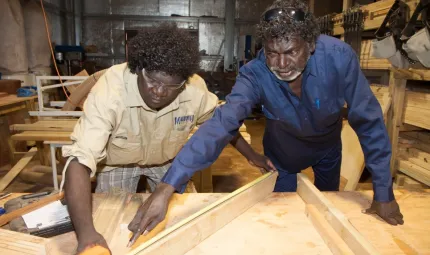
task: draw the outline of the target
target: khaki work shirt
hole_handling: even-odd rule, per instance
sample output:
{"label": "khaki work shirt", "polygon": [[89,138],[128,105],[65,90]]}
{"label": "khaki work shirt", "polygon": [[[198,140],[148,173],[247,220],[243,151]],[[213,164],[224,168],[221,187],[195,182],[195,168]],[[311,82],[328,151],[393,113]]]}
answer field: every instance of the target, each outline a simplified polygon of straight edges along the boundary
{"label": "khaki work shirt", "polygon": [[211,117],[217,105],[218,99],[215,95],[209,92],[203,79],[196,74],[191,77],[184,90],[171,104],[159,111],[152,110],[144,102],[139,93],[136,74],[132,74],[127,66],[127,62],[110,67],[98,81],[89,94],[84,105],[84,113],[77,123],[71,136],[73,144],[69,146],[63,146],[62,152],[64,157],[75,157],[82,164],[91,169],[93,177],[99,164],[99,171],[109,171],[119,166],[132,165],[150,166],[163,164],[173,159],[187,141],[188,136],[195,125],[202,123]]}

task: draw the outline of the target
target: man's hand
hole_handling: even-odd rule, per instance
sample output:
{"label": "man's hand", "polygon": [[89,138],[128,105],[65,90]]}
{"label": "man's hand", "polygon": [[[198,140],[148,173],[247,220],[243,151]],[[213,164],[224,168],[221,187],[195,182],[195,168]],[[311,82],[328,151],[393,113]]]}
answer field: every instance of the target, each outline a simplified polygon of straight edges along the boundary
{"label": "man's hand", "polygon": [[374,200],[371,205],[371,207],[365,210],[364,213],[371,214],[376,214],[382,218],[383,220],[392,225],[403,225],[404,221],[403,220],[403,216],[400,211],[400,209],[398,203],[394,200],[390,202],[379,202]]}
{"label": "man's hand", "polygon": [[103,236],[95,231],[94,232],[83,235],[78,239],[78,243],[77,254],[78,254],[88,249],[97,245],[104,247],[109,250],[110,254],[112,254],[108,246],[106,241]]}
{"label": "man's hand", "polygon": [[268,172],[272,172],[276,171],[276,169],[273,164],[268,157],[265,156],[257,153],[253,153],[250,157],[247,158],[249,163],[253,166],[258,167],[262,173],[263,174],[267,173]]}
{"label": "man's hand", "polygon": [[164,220],[168,207],[168,203],[170,198],[174,192],[174,187],[168,184],[164,183],[160,183],[156,189],[138,210],[135,216],[128,226],[128,229],[134,233],[138,232],[141,236],[142,232],[145,235],[150,231],[156,227],[160,222]]}

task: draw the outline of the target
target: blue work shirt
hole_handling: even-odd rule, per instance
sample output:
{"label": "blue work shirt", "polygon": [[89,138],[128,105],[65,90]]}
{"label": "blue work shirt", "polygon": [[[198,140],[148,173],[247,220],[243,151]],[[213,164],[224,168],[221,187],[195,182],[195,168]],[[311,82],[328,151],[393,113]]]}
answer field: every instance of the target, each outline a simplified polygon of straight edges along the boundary
{"label": "blue work shirt", "polygon": [[[195,172],[210,166],[218,157],[224,148],[237,133],[245,118],[250,115],[253,107],[257,104],[262,104],[264,114],[268,121],[279,121],[283,132],[289,137],[288,141],[265,141],[264,146],[266,154],[272,160],[278,170],[297,171],[302,169],[293,169],[305,165],[310,166],[339,142],[342,123],[341,112],[346,101],[348,109],[348,121],[357,134],[365,156],[366,167],[371,171],[374,188],[374,199],[381,202],[393,200],[392,181],[390,170],[391,146],[384,122],[380,105],[371,90],[367,80],[361,70],[357,56],[350,46],[341,40],[321,34],[316,43],[316,48],[309,60],[303,74],[301,98],[294,95],[287,82],[278,79],[267,67],[264,50],[260,50],[257,57],[241,68],[231,93],[226,98],[226,104],[218,108],[211,119],[205,122],[184,146],[174,160],[171,167],[161,181],[172,185],[179,192],[183,192],[187,182]],[[302,159],[282,161],[281,155],[276,155],[277,143],[287,142],[291,153]]]}

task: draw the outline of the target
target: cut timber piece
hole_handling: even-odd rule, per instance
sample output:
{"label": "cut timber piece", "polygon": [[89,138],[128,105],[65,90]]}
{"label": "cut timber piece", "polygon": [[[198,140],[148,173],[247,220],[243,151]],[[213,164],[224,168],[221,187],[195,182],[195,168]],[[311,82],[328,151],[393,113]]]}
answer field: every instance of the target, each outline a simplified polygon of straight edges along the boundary
{"label": "cut timber piece", "polygon": [[24,254],[29,255],[46,255],[51,254],[46,251],[46,246],[49,241],[49,239],[39,237],[17,232],[7,230],[3,229],[0,229],[0,254],[9,255],[20,255]]}
{"label": "cut timber piece", "polygon": [[344,215],[314,186],[304,174],[298,173],[298,183],[297,192],[306,204],[314,205],[324,216],[327,221],[331,226],[355,254],[366,255],[373,255],[380,254],[352,225]]}
{"label": "cut timber piece", "polygon": [[419,166],[409,161],[405,160],[399,160],[399,171],[425,184],[430,186],[430,171]]}
{"label": "cut timber piece", "polygon": [[343,127],[341,132],[342,146],[341,176],[347,180],[344,190],[347,191],[355,190],[365,166],[364,154],[363,153],[358,137],[347,121],[343,121]]}
{"label": "cut timber piece", "polygon": [[324,241],[330,249],[334,255],[342,255],[349,254],[353,255],[354,254],[344,241],[334,230],[324,217],[318,210],[314,205],[306,205],[306,214],[310,219]]}
{"label": "cut timber piece", "polygon": [[212,204],[194,214],[171,227],[161,232],[153,238],[130,251],[129,254],[155,254],[159,255],[166,254],[172,255],[185,253],[221,228],[248,209],[269,195],[273,191],[275,182],[278,175],[275,171],[275,173],[268,173]]}
{"label": "cut timber piece", "polygon": [[17,163],[0,181],[0,192],[4,190],[14,179],[25,167],[32,159],[37,152],[37,148],[33,147],[20,159]]}

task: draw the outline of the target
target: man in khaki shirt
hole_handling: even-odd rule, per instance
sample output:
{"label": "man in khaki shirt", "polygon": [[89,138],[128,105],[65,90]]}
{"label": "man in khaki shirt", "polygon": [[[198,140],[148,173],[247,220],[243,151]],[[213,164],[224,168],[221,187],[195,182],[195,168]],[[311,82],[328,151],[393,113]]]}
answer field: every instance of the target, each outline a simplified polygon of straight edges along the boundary
{"label": "man in khaki shirt", "polygon": [[[199,67],[199,55],[198,42],[185,31],[178,29],[175,25],[163,24],[161,26],[148,28],[139,32],[137,36],[131,40],[128,46],[130,53],[128,63],[116,65],[108,69],[91,90],[84,104],[84,114],[79,120],[71,136],[73,145],[63,147],[63,156],[68,158],[61,187],[65,186],[65,196],[78,240],[78,253],[91,246],[97,244],[108,248],[105,239],[95,230],[92,218],[92,202],[90,176],[97,174],[97,192],[106,192],[114,186],[130,192],[135,192],[141,175],[145,175],[152,190],[165,184],[159,182],[169,167],[171,161],[186,142],[191,130],[197,125],[211,117],[217,104],[217,97],[209,92],[203,79],[195,74]],[[249,145],[239,136],[234,144],[237,148],[242,146],[249,151]]]}

